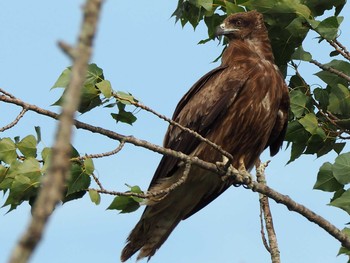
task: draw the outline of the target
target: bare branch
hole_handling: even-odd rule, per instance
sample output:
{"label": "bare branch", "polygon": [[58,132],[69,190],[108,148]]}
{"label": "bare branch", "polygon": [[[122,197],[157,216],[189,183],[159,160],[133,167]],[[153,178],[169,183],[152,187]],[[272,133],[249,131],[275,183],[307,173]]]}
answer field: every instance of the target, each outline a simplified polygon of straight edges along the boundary
{"label": "bare branch", "polygon": [[21,112],[19,114],[15,119],[14,121],[13,121],[9,124],[1,128],[0,127],[0,132],[2,132],[11,128],[15,126],[24,115],[27,111],[27,109],[23,108]]}
{"label": "bare branch", "polygon": [[338,53],[342,55],[345,59],[350,60],[350,54],[348,50],[347,50],[345,46],[344,46],[336,39],[334,40],[327,40],[327,41]]}
{"label": "bare branch", "polygon": [[[259,199],[261,212],[264,216],[261,216],[262,223],[265,222],[265,225],[268,236],[269,243],[268,250],[271,256],[272,263],[280,263],[280,251],[279,251],[277,239],[276,234],[274,228],[272,214],[270,208],[268,197],[266,195],[260,194],[260,198]],[[269,161],[265,163],[260,163],[260,159],[256,166],[256,174],[258,183],[265,184],[266,184],[265,171],[266,168],[269,162]],[[263,242],[265,246],[266,240],[264,236],[263,241]]]}
{"label": "bare branch", "polygon": [[320,68],[324,70],[335,74],[349,82],[350,82],[350,77],[344,73],[331,67],[325,65],[315,60],[310,60],[309,62],[313,64],[314,64]]}
{"label": "bare branch", "polygon": [[318,215],[309,209],[293,200],[288,196],[280,194],[266,185],[261,184],[253,181],[253,186],[252,190],[263,194],[274,200],[278,203],[284,204],[290,211],[293,211],[298,213],[310,221],[316,224],[322,228],[341,243],[346,248],[350,249],[350,240],[347,235],[342,232],[336,227],[328,221],[319,215]]}
{"label": "bare branch", "polygon": [[[288,207],[289,209],[298,213],[318,225],[342,243],[343,246],[350,249],[350,239],[336,227],[326,220],[309,209],[297,203],[289,197],[279,193],[265,185],[255,182],[252,183],[248,178],[240,176],[238,171],[229,168],[225,173],[214,164],[205,162],[205,161],[188,156],[180,152],[178,152],[147,142],[148,141],[138,139],[132,136],[125,136],[106,129],[75,120],[74,125],[79,129],[87,130],[94,133],[98,133],[114,140],[125,141],[126,143],[130,143],[136,146],[142,147],[161,154],[173,156],[183,161],[191,161],[192,165],[196,165],[202,168],[213,172],[222,176],[234,176],[236,183],[240,184],[251,185],[252,190],[266,195],[270,198],[274,199],[277,203],[281,203]],[[1,94],[0,100],[9,103],[24,107],[39,114],[48,116],[55,119],[58,119],[58,114],[24,102],[18,99],[9,97]],[[98,192],[103,193],[117,195],[124,195],[127,193],[118,192],[97,190]],[[129,196],[136,196],[144,199],[144,195],[137,195],[134,193],[129,194]]]}
{"label": "bare branch", "polygon": [[103,153],[94,154],[90,154],[83,156],[78,157],[76,158],[72,158],[71,161],[78,160],[84,160],[88,158],[92,158],[90,159],[97,158],[101,158],[117,154],[120,150],[121,151],[125,144],[125,141],[121,140],[120,143],[117,148],[111,151]]}
{"label": "bare branch", "polygon": [[79,105],[80,101],[81,87],[82,87],[86,76],[87,66],[91,56],[92,44],[94,37],[101,8],[102,0],[87,0],[84,10],[84,16],[80,33],[76,49],[77,55],[74,59],[72,70],[72,76],[65,95],[56,135],[56,140],[52,151],[51,164],[43,181],[41,190],[40,190],[32,211],[32,218],[27,228],[13,251],[9,263],[23,263],[27,262],[41,239],[47,222],[55,207],[62,198],[64,189],[64,185],[69,173],[69,157],[71,149],[70,145],[72,132],[72,127],[74,120],[74,115]]}
{"label": "bare branch", "polygon": [[7,96],[11,98],[15,98],[13,95],[4,90],[0,88],[0,92]]}
{"label": "bare branch", "polygon": [[129,99],[119,97],[117,94],[113,94],[114,97],[120,100],[122,100],[127,101],[133,105],[149,112],[153,114],[159,118],[164,120],[170,124],[179,128],[182,130],[187,132],[191,134],[196,138],[206,143],[222,154],[228,158],[228,164],[233,158],[233,156],[218,145],[205,138],[198,133],[188,128],[183,126],[177,122],[169,118],[164,115],[158,113],[152,109],[134,100],[127,100]]}

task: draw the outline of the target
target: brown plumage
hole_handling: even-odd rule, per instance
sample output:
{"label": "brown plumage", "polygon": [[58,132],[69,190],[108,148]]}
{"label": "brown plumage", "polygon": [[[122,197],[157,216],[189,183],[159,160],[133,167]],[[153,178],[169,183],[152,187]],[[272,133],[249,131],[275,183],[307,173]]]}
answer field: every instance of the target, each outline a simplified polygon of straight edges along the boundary
{"label": "brown plumage", "polygon": [[[240,160],[243,160],[245,167],[250,170],[265,148],[270,147],[270,155],[275,155],[279,150],[282,144],[286,130],[289,105],[288,89],[279,70],[275,64],[266,28],[261,14],[255,11],[244,13],[239,13],[228,16],[218,28],[217,34],[227,36],[229,44],[222,56],[222,64],[205,75],[188,91],[177,105],[173,117],[175,121],[199,133],[233,155],[232,165],[238,169]],[[228,180],[224,181],[217,175],[196,166],[192,166],[186,182],[172,191],[163,199],[159,201],[149,201],[145,210],[140,220],[130,234],[127,240],[127,244],[122,252],[121,259],[124,262],[140,249],[138,259],[153,256],[180,221],[189,217],[212,201],[227,189],[233,183]],[[164,147],[179,151],[212,163],[223,161],[223,155],[204,142],[194,138],[191,134],[173,126],[169,126],[164,141]],[[150,184],[149,190],[158,190],[166,188],[183,176],[184,166],[176,157],[164,156],[161,161]]]}

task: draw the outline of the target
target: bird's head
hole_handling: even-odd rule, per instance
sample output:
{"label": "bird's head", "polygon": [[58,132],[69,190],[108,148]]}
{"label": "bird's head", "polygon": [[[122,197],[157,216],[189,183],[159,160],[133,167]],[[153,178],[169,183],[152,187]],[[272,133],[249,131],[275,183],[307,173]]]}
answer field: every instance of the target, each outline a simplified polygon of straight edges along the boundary
{"label": "bird's head", "polygon": [[266,30],[264,23],[262,14],[261,14],[256,11],[252,11],[244,13],[238,13],[230,15],[217,27],[216,32],[216,36],[220,36],[222,35],[226,36],[229,40],[236,39],[254,38],[256,34],[254,33],[265,32]]}

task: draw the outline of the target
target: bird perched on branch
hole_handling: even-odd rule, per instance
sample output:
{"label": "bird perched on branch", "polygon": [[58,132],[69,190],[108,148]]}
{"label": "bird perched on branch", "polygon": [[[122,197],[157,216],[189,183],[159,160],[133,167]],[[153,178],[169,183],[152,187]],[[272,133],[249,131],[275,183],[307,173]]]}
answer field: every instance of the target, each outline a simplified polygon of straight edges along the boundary
{"label": "bird perched on branch", "polygon": [[[178,104],[173,115],[173,120],[185,127],[189,128],[219,146],[232,155],[231,165],[236,168],[244,166],[248,171],[252,168],[262,152],[269,147],[272,156],[278,152],[282,144],[286,131],[289,106],[289,100],[288,89],[278,68],[274,63],[274,59],[267,31],[262,15],[254,10],[246,13],[238,13],[228,16],[217,29],[217,35],[224,35],[228,40],[228,45],[222,56],[222,61],[221,65],[204,75],[183,97]],[[185,181],[161,198],[157,200],[148,200],[147,206],[139,221],[128,237],[126,245],[122,252],[121,258],[123,262],[130,258],[133,254],[140,250],[138,258],[152,257],[168,237],[180,221],[189,217],[207,205],[232,185],[233,180],[223,180],[219,175],[194,165],[187,172],[185,163],[174,157],[163,156],[150,184],[149,191],[159,192],[173,185],[187,173]],[[212,163],[222,162],[223,158],[223,153],[187,131],[170,124],[164,139],[164,147],[169,148]]]}

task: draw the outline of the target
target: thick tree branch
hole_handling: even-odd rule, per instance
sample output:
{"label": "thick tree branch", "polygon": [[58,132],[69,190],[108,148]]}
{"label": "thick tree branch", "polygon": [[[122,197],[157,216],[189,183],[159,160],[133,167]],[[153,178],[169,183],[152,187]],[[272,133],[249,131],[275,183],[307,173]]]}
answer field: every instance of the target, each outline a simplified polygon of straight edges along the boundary
{"label": "thick tree branch", "polygon": [[[265,185],[255,182],[253,182],[245,176],[240,176],[238,171],[230,168],[226,172],[219,168],[214,164],[206,162],[197,158],[191,157],[179,152],[174,151],[148,142],[147,141],[138,139],[132,136],[125,136],[106,129],[75,120],[74,125],[79,129],[87,130],[94,133],[98,133],[114,140],[124,141],[133,145],[145,148],[158,153],[173,156],[185,162],[191,161],[191,165],[196,165],[202,168],[216,173],[222,176],[235,176],[235,180],[237,184],[251,185],[252,190],[265,195],[279,203],[284,204],[289,210],[297,212],[312,222],[318,225],[342,243],[343,246],[350,249],[350,239],[336,227],[323,218],[302,205],[295,202],[289,197],[279,193]],[[58,114],[24,102],[16,98],[12,98],[5,95],[0,96],[0,100],[8,103],[15,104],[42,115],[48,116],[55,119],[58,119]],[[130,195],[145,198],[143,194],[127,193],[103,190],[97,190],[97,192],[115,195]]]}
{"label": "thick tree branch", "polygon": [[74,115],[79,105],[80,101],[81,88],[85,80],[87,66],[91,56],[92,50],[92,43],[96,30],[102,2],[102,0],[88,0],[85,5],[83,21],[76,49],[72,70],[72,76],[65,95],[56,135],[56,141],[53,147],[50,167],[47,174],[44,178],[40,192],[33,208],[32,217],[28,227],[13,251],[9,263],[22,263],[27,262],[40,240],[48,219],[49,218],[58,202],[62,199],[65,182],[69,175],[69,168],[70,164],[69,159],[71,148],[70,144],[72,135],[72,127],[74,119]]}

